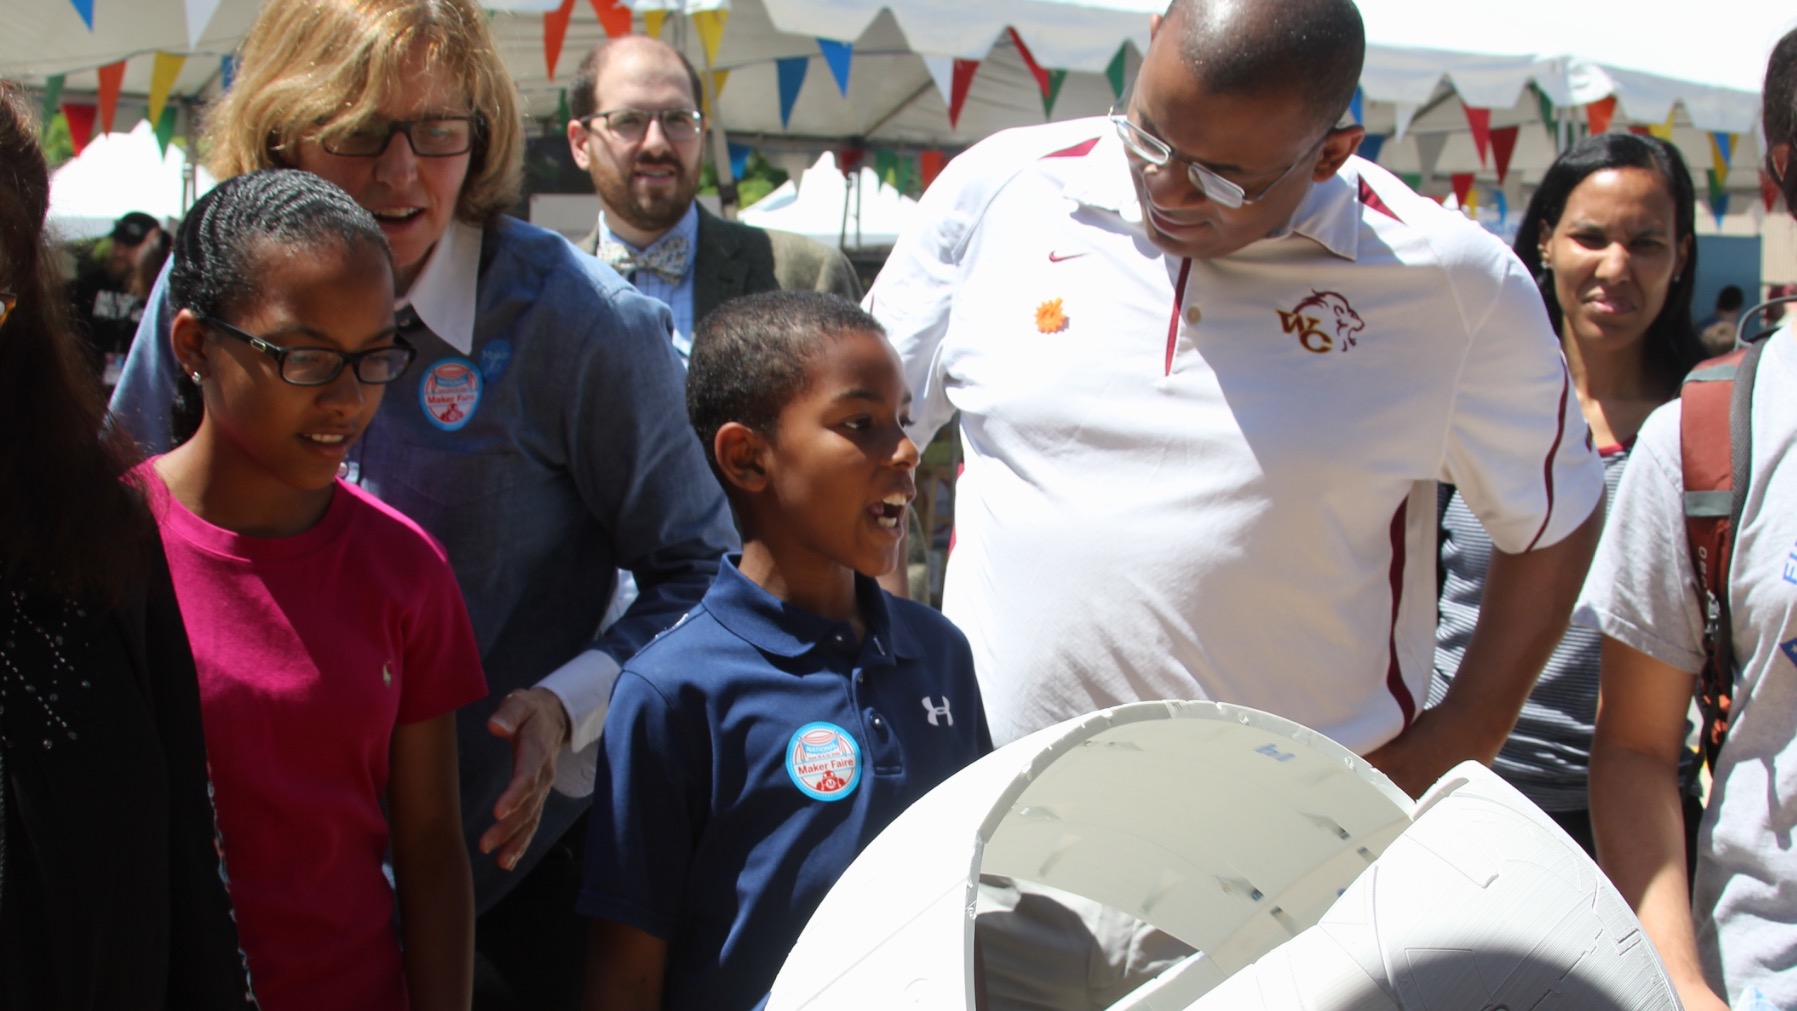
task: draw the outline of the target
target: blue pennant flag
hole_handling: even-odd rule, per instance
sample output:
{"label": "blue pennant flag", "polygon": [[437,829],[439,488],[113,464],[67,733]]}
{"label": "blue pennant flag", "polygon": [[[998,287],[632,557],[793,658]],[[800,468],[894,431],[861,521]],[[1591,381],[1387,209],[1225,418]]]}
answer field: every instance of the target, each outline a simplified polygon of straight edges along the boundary
{"label": "blue pennant flag", "polygon": [[1732,162],[1732,142],[1731,135],[1725,131],[1716,131],[1712,135],[1720,153],[1722,165],[1727,166]]}
{"label": "blue pennant flag", "polygon": [[798,56],[776,60],[780,109],[783,129],[789,127],[791,113],[801,89],[808,67],[809,57]]}
{"label": "blue pennant flag", "polygon": [[227,55],[222,57],[220,66],[221,82],[221,90],[228,91],[233,86],[236,69],[236,61],[234,56]]}
{"label": "blue pennant flag", "polygon": [[1507,199],[1502,189],[1492,189],[1492,202],[1497,212],[1499,227],[1503,229],[1507,224]]}
{"label": "blue pennant flag", "polygon": [[846,97],[849,84],[850,66],[853,48],[853,43],[833,41],[819,38],[817,42],[836,81],[842,94]]}
{"label": "blue pennant flag", "polygon": [[731,142],[727,145],[729,159],[733,178],[739,180],[743,177],[752,148],[748,145]]}
{"label": "blue pennant flag", "polygon": [[1387,135],[1380,135],[1366,134],[1361,141],[1357,152],[1359,156],[1369,161],[1377,163],[1383,146],[1387,139]]}
{"label": "blue pennant flag", "polygon": [[1364,125],[1363,103],[1364,99],[1363,89],[1357,87],[1351,100],[1350,111],[1355,123]]}
{"label": "blue pennant flag", "polygon": [[72,5],[84,21],[91,34],[94,28],[94,0],[71,0]]}

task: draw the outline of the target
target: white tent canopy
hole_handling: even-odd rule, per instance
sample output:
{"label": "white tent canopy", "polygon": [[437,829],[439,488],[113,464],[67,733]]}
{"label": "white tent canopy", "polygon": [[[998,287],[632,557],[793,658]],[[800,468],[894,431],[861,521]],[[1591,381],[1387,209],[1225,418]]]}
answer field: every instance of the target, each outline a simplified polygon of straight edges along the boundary
{"label": "white tent canopy", "polygon": [[[130,133],[107,134],[91,141],[81,155],[57,169],[52,178],[49,218],[52,226],[65,241],[107,235],[117,218],[131,211],[142,211],[166,222],[180,218],[186,211],[182,201],[186,155],[180,147],[172,144],[162,153],[148,121],[140,121]],[[203,168],[195,167],[192,193],[194,198],[212,188],[213,180]]]}
{"label": "white tent canopy", "polygon": [[739,215],[741,221],[756,227],[799,233],[825,243],[850,248],[874,248],[894,245],[901,229],[911,220],[917,201],[881,183],[873,169],[861,168],[850,179],[838,170],[833,154],[826,153],[797,180],[789,179]]}

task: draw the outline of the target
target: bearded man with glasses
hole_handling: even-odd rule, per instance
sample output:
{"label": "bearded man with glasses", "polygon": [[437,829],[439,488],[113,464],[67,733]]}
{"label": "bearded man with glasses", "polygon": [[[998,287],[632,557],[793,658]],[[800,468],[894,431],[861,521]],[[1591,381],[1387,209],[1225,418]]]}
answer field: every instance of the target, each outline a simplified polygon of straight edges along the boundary
{"label": "bearded man with glasses", "polygon": [[[916,399],[911,437],[923,444],[959,410],[965,455],[943,610],[969,635],[996,745],[1107,705],[1165,698],[1212,699],[1261,708],[1313,727],[1363,755],[1415,795],[1460,761],[1493,759],[1566,622],[1595,542],[1604,481],[1535,282],[1499,240],[1354,154],[1364,131],[1343,121],[1361,74],[1365,31],[1352,0],[1177,0],[1156,19],[1136,83],[1113,116],[1007,131],[961,154],[933,184],[865,302],[897,346]],[[993,1007],[1104,1007],[1183,954],[1143,923],[1005,882],[989,882],[978,924]],[[1453,692],[1425,711],[1434,651],[1436,482],[1456,483],[1497,544],[1480,625]]]}
{"label": "bearded man with glasses", "polygon": [[756,228],[724,219],[701,207],[695,199],[705,146],[700,77],[681,52],[658,39],[633,35],[600,44],[584,58],[570,91],[569,143],[575,162],[591,175],[602,206],[596,228],[577,245],[620,271],[643,292],[668,304],[675,317],[673,344],[684,362],[689,353],[694,324],[725,300],[747,294],[784,289],[811,289],[859,301],[863,290],[851,264],[840,251],[796,234]]}

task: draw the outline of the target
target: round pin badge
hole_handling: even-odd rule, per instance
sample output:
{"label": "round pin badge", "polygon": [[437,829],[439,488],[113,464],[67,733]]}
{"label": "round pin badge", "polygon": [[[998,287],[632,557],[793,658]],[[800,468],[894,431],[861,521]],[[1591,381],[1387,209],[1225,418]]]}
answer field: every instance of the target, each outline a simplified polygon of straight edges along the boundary
{"label": "round pin badge", "polygon": [[858,786],[861,776],[860,746],[846,730],[832,723],[819,721],[806,724],[794,733],[786,750],[785,764],[790,777],[802,793],[816,800],[835,801],[849,797]]}
{"label": "round pin badge", "polygon": [[460,357],[447,357],[436,361],[425,371],[419,385],[420,403],[430,423],[445,431],[455,431],[465,426],[478,408],[485,382],[480,369],[470,360]]}

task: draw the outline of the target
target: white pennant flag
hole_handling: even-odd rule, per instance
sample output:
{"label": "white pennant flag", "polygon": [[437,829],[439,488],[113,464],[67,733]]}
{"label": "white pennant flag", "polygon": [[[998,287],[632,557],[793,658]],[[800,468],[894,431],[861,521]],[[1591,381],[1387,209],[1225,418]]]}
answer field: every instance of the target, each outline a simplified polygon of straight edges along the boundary
{"label": "white pennant flag", "polygon": [[945,105],[949,105],[952,101],[953,72],[954,56],[935,56],[925,55],[922,57]]}
{"label": "white pennant flag", "polygon": [[221,3],[221,0],[185,0],[186,20],[190,51],[198,48],[199,41]]}
{"label": "white pennant flag", "polygon": [[1418,105],[1400,102],[1394,104],[1395,112],[1395,128],[1393,136],[1394,141],[1402,140],[1418,110]]}

